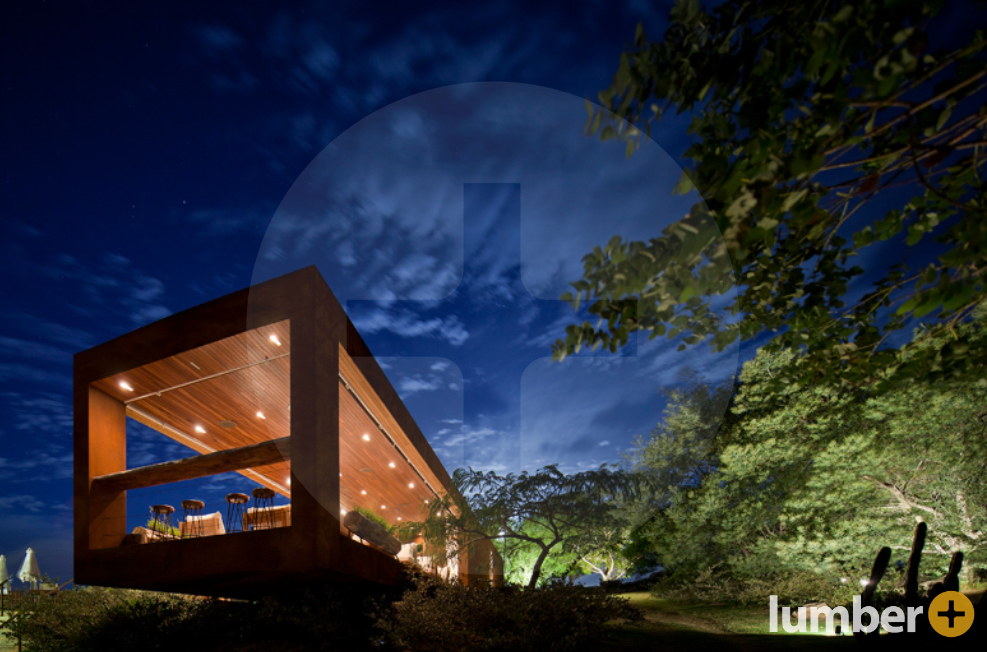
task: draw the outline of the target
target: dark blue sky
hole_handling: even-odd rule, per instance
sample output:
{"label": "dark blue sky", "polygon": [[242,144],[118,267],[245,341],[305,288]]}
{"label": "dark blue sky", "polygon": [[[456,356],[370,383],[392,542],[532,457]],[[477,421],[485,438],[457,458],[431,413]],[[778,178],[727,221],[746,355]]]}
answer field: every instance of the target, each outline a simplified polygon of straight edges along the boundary
{"label": "dark blue sky", "polygon": [[[42,570],[66,580],[71,576],[71,355],[149,322],[315,260],[349,310],[447,467],[472,466],[511,472],[557,462],[570,471],[614,460],[635,434],[647,434],[661,412],[659,390],[678,367],[655,349],[629,358],[573,360],[563,372],[545,360],[573,313],[555,299],[580,273],[579,257],[620,230],[643,238],[689,203],[667,204],[678,170],[657,146],[624,169],[621,151],[582,137],[583,101],[608,85],[621,51],[641,20],[653,34],[662,32],[669,7],[647,3],[334,3],[113,5],[58,2],[17,2],[0,7],[0,343],[0,551],[15,568],[29,545],[37,551]],[[348,188],[348,213],[288,212],[290,190],[306,168]],[[424,95],[360,123],[388,105],[431,89],[476,82],[510,82],[490,87],[464,87],[460,114],[442,113],[443,95]],[[155,434],[135,429],[129,460],[132,466],[175,455]],[[379,151],[353,151],[336,167],[322,150],[349,129],[348,147],[374,142]],[[656,140],[675,157],[685,147],[681,123]],[[430,167],[417,158],[424,143],[450,152]],[[598,210],[616,197],[625,197],[609,215]],[[142,519],[138,495],[128,511]],[[219,496],[239,480],[213,486]],[[596,183],[586,197],[572,191]]]}
{"label": "dark blue sky", "polygon": [[[556,463],[568,472],[618,460],[618,452],[655,426],[664,404],[660,393],[686,364],[720,381],[754,352],[752,343],[715,357],[704,349],[679,354],[667,342],[638,343],[619,356],[599,355],[549,363],[550,345],[574,319],[571,309],[555,300],[582,271],[580,257],[615,234],[644,239],[684,213],[695,197],[673,198],[670,193],[680,175],[675,163],[687,145],[686,116],[669,119],[629,161],[620,146],[583,137],[584,101],[606,87],[639,21],[652,36],[663,32],[670,3],[629,2],[365,3],[130,3],[8,2],[0,4],[0,549],[15,568],[28,545],[37,550],[41,569],[65,581],[71,577],[71,355],[144,324],[284,272],[317,263],[446,466],[516,471]],[[136,428],[128,449],[131,467],[182,454],[156,433]],[[206,486],[218,497],[245,482],[235,475]],[[140,522],[146,507],[133,495],[129,512]]]}

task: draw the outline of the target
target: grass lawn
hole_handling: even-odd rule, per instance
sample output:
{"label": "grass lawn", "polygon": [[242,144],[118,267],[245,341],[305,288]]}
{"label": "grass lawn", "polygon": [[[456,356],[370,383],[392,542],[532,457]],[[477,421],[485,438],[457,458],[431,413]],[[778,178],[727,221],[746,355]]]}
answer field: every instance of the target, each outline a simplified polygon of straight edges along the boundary
{"label": "grass lawn", "polygon": [[645,621],[635,626],[628,627],[614,635],[612,639],[594,645],[594,649],[607,652],[646,650],[656,652],[667,650],[709,650],[718,652],[756,650],[778,650],[796,648],[808,650],[843,650],[856,645],[852,636],[835,637],[822,634],[804,634],[770,633],[769,628],[769,614],[767,606],[745,606],[710,604],[689,604],[655,598],[645,592],[622,594],[645,612]]}
{"label": "grass lawn", "polygon": [[[601,652],[657,652],[676,650],[701,652],[707,650],[715,652],[798,649],[803,650],[846,650],[859,647],[851,635],[837,637],[819,633],[790,634],[785,632],[770,633],[768,605],[741,606],[714,604],[692,604],[655,598],[646,592],[622,594],[645,612],[645,622],[624,628],[609,639],[585,648]],[[985,591],[964,591],[976,605],[983,597]]]}

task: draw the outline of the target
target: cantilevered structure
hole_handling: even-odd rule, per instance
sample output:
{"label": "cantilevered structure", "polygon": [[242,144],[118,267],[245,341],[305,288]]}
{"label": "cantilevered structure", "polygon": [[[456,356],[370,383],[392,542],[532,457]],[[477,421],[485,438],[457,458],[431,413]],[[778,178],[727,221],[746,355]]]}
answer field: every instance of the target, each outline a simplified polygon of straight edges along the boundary
{"label": "cantilevered structure", "polygon": [[[357,506],[385,513],[391,522],[421,520],[426,503],[448,488],[450,477],[318,271],[309,267],[178,313],[74,356],[74,538],[75,582],[82,584],[224,596],[245,596],[317,581],[368,581],[393,585],[402,573],[400,560],[357,536],[341,522],[341,515]],[[221,535],[158,540],[140,545],[127,530],[127,491],[234,471],[290,500],[290,516],[271,527]],[[199,453],[185,459],[128,470],[126,446],[128,416]],[[503,565],[492,545],[479,546],[448,569],[467,581],[502,579]]]}

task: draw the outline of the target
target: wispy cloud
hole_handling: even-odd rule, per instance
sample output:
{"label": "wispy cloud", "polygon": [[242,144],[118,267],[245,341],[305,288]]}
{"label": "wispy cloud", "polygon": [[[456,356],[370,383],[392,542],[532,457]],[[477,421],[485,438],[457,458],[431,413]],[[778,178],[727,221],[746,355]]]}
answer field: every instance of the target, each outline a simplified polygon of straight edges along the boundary
{"label": "wispy cloud", "polygon": [[200,236],[210,237],[223,236],[238,232],[247,232],[254,233],[264,228],[270,220],[270,212],[260,210],[256,208],[222,207],[220,208],[198,208],[189,212],[186,219],[195,227],[195,233]]}
{"label": "wispy cloud", "polygon": [[15,381],[19,383],[33,383],[50,387],[61,386],[67,387],[71,385],[71,376],[63,372],[55,372],[42,369],[28,364],[8,363],[0,363],[0,381]]}
{"label": "wispy cloud", "polygon": [[9,510],[13,512],[22,511],[37,513],[49,506],[46,503],[33,496],[27,495],[13,495],[11,496],[0,496],[0,510]]}
{"label": "wispy cloud", "polygon": [[16,460],[0,457],[0,479],[10,483],[45,482],[72,478],[72,453],[55,456],[43,451],[29,450],[23,452],[22,458]]}
{"label": "wispy cloud", "polygon": [[454,346],[462,346],[469,338],[469,332],[461,320],[454,315],[424,319],[410,310],[402,309],[376,308],[353,316],[353,323],[361,333],[375,333],[386,331],[407,338],[415,338],[422,337],[445,340]]}
{"label": "wispy cloud", "polygon": [[191,31],[199,40],[206,51],[218,55],[241,47],[244,43],[243,39],[228,26],[221,24],[215,24],[213,25],[193,27]]}
{"label": "wispy cloud", "polygon": [[424,391],[434,391],[443,386],[442,382],[434,379],[414,378],[404,378],[398,382],[398,390],[403,396]]}
{"label": "wispy cloud", "polygon": [[12,425],[17,430],[26,431],[36,439],[41,440],[43,435],[50,441],[57,441],[58,438],[69,439],[72,433],[73,417],[71,405],[64,395],[46,392],[33,394],[12,392],[3,392],[0,396],[13,412]]}
{"label": "wispy cloud", "polygon": [[172,313],[164,304],[165,285],[160,279],[144,273],[138,269],[124,256],[107,251],[95,261],[85,263],[68,254],[57,254],[49,264],[36,266],[40,271],[53,280],[60,282],[76,283],[84,301],[69,304],[78,312],[94,318],[106,319],[108,310],[124,314],[133,325],[141,325],[167,316]]}
{"label": "wispy cloud", "polygon": [[[74,353],[82,349],[90,347],[94,343],[92,334],[79,328],[67,326],[35,315],[15,309],[7,309],[4,314],[4,327],[23,336],[18,341],[24,343],[30,342],[36,344],[31,340],[45,340],[70,347],[70,352]],[[38,353],[43,359],[51,356],[56,362],[62,354],[61,350],[52,345],[52,349],[38,350],[31,349],[31,357],[35,358]],[[9,354],[17,355],[24,350],[21,345],[11,341]]]}
{"label": "wispy cloud", "polygon": [[29,340],[0,336],[0,347],[6,356],[25,358],[35,361],[54,362],[70,362],[72,352],[58,347]]}

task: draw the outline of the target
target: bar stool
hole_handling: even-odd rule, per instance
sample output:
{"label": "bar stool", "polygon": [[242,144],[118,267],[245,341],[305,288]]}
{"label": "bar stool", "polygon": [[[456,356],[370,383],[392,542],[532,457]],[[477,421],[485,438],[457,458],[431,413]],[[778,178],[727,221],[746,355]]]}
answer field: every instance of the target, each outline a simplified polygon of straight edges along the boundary
{"label": "bar stool", "polygon": [[275,527],[274,511],[273,513],[275,492],[267,487],[259,487],[252,490],[252,495],[254,499],[254,519],[253,530],[266,529],[271,529]]}
{"label": "bar stool", "polygon": [[225,498],[228,504],[227,517],[227,533],[231,533],[239,531],[243,532],[243,522],[245,514],[245,506],[249,499],[248,495],[241,493],[230,493]]}
{"label": "bar stool", "polygon": [[159,505],[152,505],[150,508],[153,518],[151,530],[157,534],[159,534],[161,539],[173,538],[172,531],[174,528],[172,520],[172,515],[175,510],[173,506],[161,504]]}
{"label": "bar stool", "polygon": [[204,502],[197,500],[184,500],[181,504],[183,508],[184,526],[183,538],[198,538],[204,536],[204,529],[202,519],[202,511],[204,507]]}

